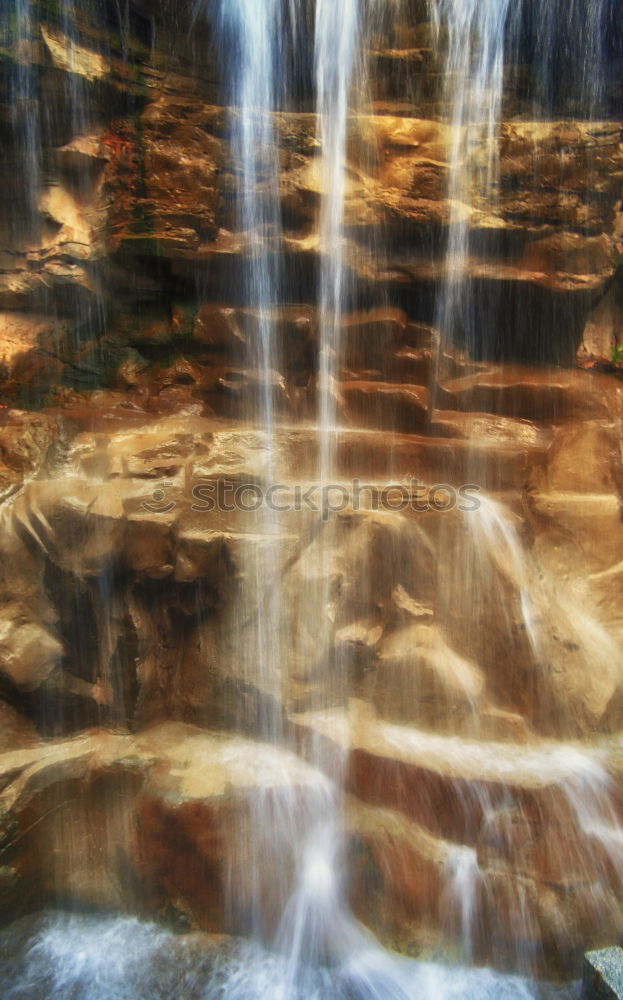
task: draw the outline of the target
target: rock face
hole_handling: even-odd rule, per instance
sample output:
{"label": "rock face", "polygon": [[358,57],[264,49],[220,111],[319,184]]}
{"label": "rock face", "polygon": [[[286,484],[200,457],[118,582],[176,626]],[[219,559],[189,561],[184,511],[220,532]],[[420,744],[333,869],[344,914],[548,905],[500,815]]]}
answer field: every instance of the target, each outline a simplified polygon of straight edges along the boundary
{"label": "rock face", "polygon": [[[52,905],[70,901],[83,907],[145,910],[170,919],[176,914],[206,929],[223,930],[225,885],[243,840],[248,858],[254,851],[252,825],[259,797],[267,796],[278,806],[311,792],[323,779],[295,757],[251,741],[169,722],[134,737],[95,730],[53,745],[42,757],[40,746],[3,754],[3,844],[10,858],[16,835],[28,842],[13,860],[13,875],[22,906]],[[290,890],[282,856],[273,853],[274,868],[267,863],[262,875],[267,891],[272,883],[275,907],[283,907]],[[251,882],[241,878],[236,899],[236,911],[230,914],[230,929],[240,932],[253,904]]]}
{"label": "rock face", "polygon": [[[620,819],[621,645],[620,405],[618,383],[608,375],[478,365],[471,375],[440,382],[433,396],[454,409],[429,408],[411,431],[343,428],[336,440],[337,492],[324,511],[318,493],[309,506],[295,502],[298,483],[313,485],[319,441],[312,425],[276,429],[270,457],[265,431],[236,420],[194,415],[156,416],[124,394],[79,394],[54,416],[66,444],[4,504],[1,669],[13,733],[5,748],[7,841],[16,845],[7,899],[57,904],[64,899],[173,917],[210,930],[244,931],[251,900],[240,858],[273,853],[249,834],[254,795],[300,796],[289,815],[305,816],[306,797],[322,778],[283,750],[257,769],[263,746],[247,738],[271,713],[304,757],[319,740],[330,771],[346,758],[352,907],[384,939],[424,954],[458,934],[457,864],[473,872],[477,918],[472,949],[479,959],[520,967],[529,959],[554,972],[576,967],[584,947],[619,933],[623,878],[616,847]],[[258,589],[254,566],[277,568],[282,596],[282,670],[267,677],[249,656],[254,614],[268,614],[271,577]],[[264,920],[280,912],[292,882],[275,880],[265,863]],[[255,501],[277,480],[280,512],[272,529]],[[223,924],[223,884],[234,872],[239,917]],[[96,826],[95,845],[77,858],[73,833]],[[324,606],[325,626],[309,620],[307,606]],[[535,939],[544,941],[544,960],[533,957]],[[222,735],[244,721],[247,736]],[[34,732],[32,718],[47,743],[32,744]],[[54,871],[43,868],[56,842]],[[599,839],[591,833],[589,815],[601,825]],[[280,856],[298,837],[289,830]]]}
{"label": "rock face", "polygon": [[[467,170],[476,179],[494,144],[499,176],[487,196],[476,182],[459,205],[447,196],[453,143],[431,23],[423,4],[398,4],[367,56],[374,71],[362,109],[349,125],[344,252],[353,299],[341,320],[335,384],[334,482],[324,496],[319,488],[318,361],[322,319],[310,301],[321,256],[317,228],[322,189],[318,127],[303,80],[289,107],[273,111],[282,230],[265,238],[284,265],[284,301],[270,311],[277,346],[270,371],[261,374],[260,313],[243,298],[241,276],[257,235],[243,231],[235,202],[237,174],[209,17],[188,33],[192,5],[135,1],[123,27],[110,9],[106,33],[88,2],[70,30],[53,4],[33,3],[27,32],[17,45],[10,24],[0,50],[0,126],[8,151],[0,175],[0,504],[0,901],[3,921],[42,905],[94,907],[156,916],[181,928],[272,936],[293,890],[304,836],[337,774],[344,779],[345,885],[354,913],[389,945],[419,955],[446,953],[514,969],[576,974],[585,947],[614,941],[622,932],[623,525],[622,391],[616,372],[621,316],[621,127],[609,88],[602,121],[573,120],[561,101],[537,122],[527,88],[508,86],[498,138],[474,142]],[[462,326],[453,345],[433,325],[451,229],[459,218],[468,224]],[[270,435],[255,418],[267,393],[277,419]],[[273,651],[270,672],[257,654],[260,641]],[[569,367],[579,347],[583,369]]]}
{"label": "rock face", "polygon": [[[240,274],[252,244],[253,234],[242,232],[235,204],[237,165],[230,150],[228,109],[222,106],[218,43],[211,13],[195,19],[189,3],[175,11],[134,2],[128,6],[128,24],[111,21],[104,39],[97,9],[86,4],[71,31],[50,5],[34,3],[21,40],[8,22],[1,54],[5,90],[16,94],[13,119],[3,104],[7,142],[2,191],[5,226],[0,247],[0,355],[5,392],[24,392],[23,383],[62,382],[67,343],[87,349],[107,330],[106,315],[152,313],[158,341],[178,342],[186,326],[174,307],[209,298],[239,300]],[[406,5],[394,11],[369,54],[370,92],[360,115],[352,119],[348,146],[345,253],[359,300],[382,302],[388,289],[394,303],[408,306],[413,318],[429,322],[434,292],[444,279],[448,227],[460,218],[470,229],[466,300],[477,313],[481,352],[531,360],[570,360],[584,338],[584,353],[595,354],[595,329],[609,324],[610,284],[620,264],[622,158],[619,121],[607,119],[617,97],[607,100],[602,122],[570,121],[568,108],[553,107],[550,120],[529,120],[535,105],[510,80],[504,107],[507,117],[491,150],[483,137],[464,166],[473,180],[463,202],[452,205],[447,195],[453,132],[439,117],[446,112],[441,95],[443,40],[433,49],[431,21]],[[318,165],[318,123],[304,91],[288,110],[274,112],[283,230],[274,247],[286,260],[285,298],[305,299],[318,262],[317,218],[323,178]],[[489,196],[476,181],[491,154],[499,160],[499,176]],[[104,387],[108,378],[91,357],[87,377]],[[415,24],[427,47],[403,47]],[[400,84],[395,95],[383,94],[383,83],[394,75]],[[39,115],[27,121],[32,95],[38,100]],[[551,338],[552,320],[569,335]],[[386,246],[377,253],[380,232]]]}
{"label": "rock face", "polygon": [[623,948],[610,948],[588,953],[585,957],[582,990],[582,1000],[601,1000],[601,998],[615,1000],[623,994]]}

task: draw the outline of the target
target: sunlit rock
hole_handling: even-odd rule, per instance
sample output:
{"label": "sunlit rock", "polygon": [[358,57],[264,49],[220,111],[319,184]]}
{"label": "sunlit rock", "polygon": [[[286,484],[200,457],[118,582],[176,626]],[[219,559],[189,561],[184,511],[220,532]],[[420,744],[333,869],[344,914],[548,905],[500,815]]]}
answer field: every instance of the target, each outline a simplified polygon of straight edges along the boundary
{"label": "sunlit rock", "polygon": [[[516,11],[504,3],[317,3],[313,17],[299,17],[298,4],[276,5],[269,32],[261,22],[262,4],[226,4],[229,37],[214,5],[146,1],[73,7],[32,1],[2,15],[0,223],[0,831],[2,920],[46,905],[139,914],[177,927],[244,933],[277,949],[258,959],[245,950],[228,983],[248,994],[422,996],[464,995],[518,997],[535,991],[519,980],[502,988],[493,972],[411,965],[388,950],[568,978],[578,974],[582,952],[621,937],[623,571],[620,349],[621,154],[617,68],[621,41],[612,3],[570,5],[538,4]],[[107,948],[82,928],[80,949],[45,925],[37,954],[56,941],[52,973],[70,992]]]}
{"label": "sunlit rock", "polygon": [[[0,768],[9,780],[2,793],[5,838],[25,840],[15,865],[22,887],[22,899],[53,903],[70,899],[75,905],[106,906],[132,912],[142,908],[146,899],[153,915],[173,910],[201,927],[224,930],[223,895],[237,844],[247,837],[246,848],[250,858],[257,830],[252,821],[261,796],[274,797],[275,808],[286,808],[293,796],[315,796],[323,778],[292,755],[251,741],[172,723],[134,737],[94,731],[64,743],[51,743],[42,758],[40,749],[16,751],[2,755]],[[283,868],[284,856],[275,852],[273,869],[265,872],[267,890],[272,880],[277,899],[287,893],[288,872]],[[242,930],[248,886],[242,871],[235,872],[242,896],[234,919]],[[45,859],[52,844],[54,864]],[[179,837],[186,843],[186,851],[179,853]]]}
{"label": "sunlit rock", "polygon": [[419,723],[446,726],[452,731],[460,730],[463,717],[476,714],[480,706],[484,685],[483,677],[477,667],[448,647],[438,629],[431,625],[421,624],[395,632],[381,647],[376,672],[376,689],[374,701],[381,715],[398,720],[411,720]]}

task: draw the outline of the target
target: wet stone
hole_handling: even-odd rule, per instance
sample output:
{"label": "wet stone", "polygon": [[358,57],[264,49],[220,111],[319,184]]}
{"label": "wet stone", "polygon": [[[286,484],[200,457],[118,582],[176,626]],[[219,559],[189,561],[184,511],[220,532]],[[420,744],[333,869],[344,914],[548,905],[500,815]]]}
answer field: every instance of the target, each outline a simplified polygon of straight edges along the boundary
{"label": "wet stone", "polygon": [[583,978],[581,1000],[623,1000],[623,947],[611,947],[605,949],[588,952],[584,957]]}

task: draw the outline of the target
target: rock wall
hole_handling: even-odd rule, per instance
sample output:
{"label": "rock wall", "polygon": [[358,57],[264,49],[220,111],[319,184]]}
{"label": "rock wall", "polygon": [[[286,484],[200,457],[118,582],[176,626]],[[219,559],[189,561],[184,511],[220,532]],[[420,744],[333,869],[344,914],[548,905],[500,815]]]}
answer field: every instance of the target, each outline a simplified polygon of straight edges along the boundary
{"label": "rock wall", "polygon": [[[249,235],[239,231],[234,201],[238,166],[232,159],[220,76],[225,70],[212,34],[214,4],[191,25],[190,6],[130,4],[127,25],[112,10],[87,3],[77,12],[61,5],[33,3],[31,20],[19,37],[9,9],[3,19],[1,126],[5,150],[0,198],[4,223],[0,277],[3,380],[10,380],[14,364],[28,349],[43,352],[51,383],[62,383],[69,341],[73,355],[90,340],[107,335],[117,319],[151,311],[165,323],[178,305],[194,310],[204,300],[236,304]],[[620,262],[622,157],[619,118],[590,123],[570,119],[571,98],[553,105],[549,121],[516,84],[520,63],[510,65],[505,112],[511,115],[495,141],[500,166],[492,199],[483,199],[477,179],[489,154],[482,142],[470,153],[473,188],[461,211],[470,222],[467,300],[480,328],[478,353],[530,360],[572,359],[588,317],[602,327],[600,300],[610,288]],[[443,121],[443,37],[433,46],[430,12],[424,4],[389,3],[382,34],[372,40],[370,90],[361,115],[351,121],[346,202],[347,260],[353,276],[355,305],[393,304],[407,309],[412,319],[431,322],[443,271],[450,210],[447,193],[451,133]],[[310,301],[318,263],[317,218],[321,182],[315,120],[304,66],[299,90],[274,117],[280,156],[283,229],[273,249],[284,258],[284,285],[293,302]],[[91,383],[103,388],[111,373],[91,373]],[[616,88],[602,109],[611,114],[618,104]],[[551,337],[552,321],[569,336]]]}
{"label": "rock wall", "polygon": [[[315,119],[302,66],[299,94],[276,114],[283,228],[273,247],[283,260],[289,296],[273,317],[283,349],[274,366],[272,393],[281,420],[269,471],[265,434],[244,420],[258,395],[257,314],[238,291],[250,236],[238,229],[228,121],[209,16],[189,30],[189,7],[135,2],[123,31],[111,6],[82,4],[73,30],[56,4],[34,4],[29,36],[17,47],[9,19],[1,49],[0,129],[8,152],[2,168],[0,488],[2,492],[0,647],[0,808],[2,920],[49,902],[154,913],[179,925],[242,933],[252,902],[240,857],[252,859],[257,799],[298,795],[302,823],[306,789],[320,778],[305,760],[320,740],[329,760],[346,751],[350,891],[355,912],[387,942],[419,955],[450,947],[461,925],[451,880],[461,850],[478,863],[475,958],[508,967],[573,972],[584,949],[620,935],[623,874],[615,848],[621,819],[623,588],[621,389],[615,374],[547,366],[544,362],[611,357],[608,336],[618,341],[623,158],[619,121],[585,122],[560,114],[534,122],[513,65],[499,140],[500,178],[492,201],[472,191],[465,324],[481,331],[472,351],[443,343],[432,322],[442,281],[451,210],[446,197],[450,141],[429,17],[423,4],[396,4],[370,56],[373,73],[365,111],[351,122],[346,209],[347,257],[355,291],[343,324],[336,470],[349,500],[327,520],[306,506],[283,513],[278,541],[267,535],[260,512],[211,509],[205,498],[249,485],[266,491],[276,475],[286,498],[315,476],[318,317],[312,303],[319,253],[316,223],[321,194]],[[232,629],[236,609],[255,594],[248,567],[278,545],[289,656],[276,698],[244,660],[245,636]],[[292,884],[284,853],[263,844],[262,892],[278,914]],[[325,531],[332,539],[326,649],[302,605],[325,585],[317,569]],[[298,753],[261,747],[253,719],[273,712]],[[471,483],[476,505],[445,502]],[[232,912],[222,905],[231,878],[238,879]],[[601,839],[583,825],[586,808],[600,823]],[[318,693],[330,689],[331,703],[318,713]],[[353,478],[370,488],[356,504]],[[379,501],[392,483],[399,501]]]}

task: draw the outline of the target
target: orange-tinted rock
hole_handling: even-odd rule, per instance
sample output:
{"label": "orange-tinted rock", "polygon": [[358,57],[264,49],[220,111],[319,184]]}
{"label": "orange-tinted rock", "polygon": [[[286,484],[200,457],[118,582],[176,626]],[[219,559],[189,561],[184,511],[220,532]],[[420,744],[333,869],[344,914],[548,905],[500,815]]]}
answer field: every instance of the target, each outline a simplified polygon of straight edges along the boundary
{"label": "orange-tinted rock", "polygon": [[381,716],[398,721],[410,721],[425,727],[431,724],[451,732],[460,731],[463,720],[478,714],[484,687],[484,679],[475,665],[459,655],[446,644],[439,629],[430,624],[420,623],[395,632],[381,645],[375,672],[376,689],[372,698]]}
{"label": "orange-tinted rock", "polygon": [[3,382],[11,376],[17,358],[37,345],[42,334],[50,333],[51,319],[43,315],[25,313],[13,311],[0,313],[0,370]]}
{"label": "orange-tinted rock", "polygon": [[393,384],[382,382],[351,381],[340,383],[340,390],[349,422],[354,425],[409,432],[418,430],[426,426],[429,416],[429,399],[428,390],[422,386]]}
{"label": "orange-tinted rock", "polygon": [[[71,741],[48,743],[43,756],[39,747],[1,754],[3,835],[18,836],[20,847],[13,862],[23,894],[18,906],[64,903],[157,913],[173,908],[197,926],[224,929],[228,916],[223,905],[225,884],[232,873],[232,862],[240,863],[242,848],[251,859],[254,839],[258,828],[249,822],[255,796],[274,796],[274,808],[294,794],[312,796],[322,783],[321,776],[288,753],[237,737],[225,736],[178,724],[168,724],[132,737],[93,730]],[[283,853],[277,851],[261,876],[268,892],[289,894]],[[245,869],[235,873],[241,894],[231,915],[238,930],[245,929],[245,914],[249,913],[251,887]],[[271,906],[266,899],[265,912],[269,918]]]}
{"label": "orange-tinted rock", "polygon": [[437,924],[440,898],[444,889],[445,867],[449,852],[449,844],[428,834],[414,823],[393,811],[366,806],[351,796],[347,804],[347,829],[350,839],[350,900],[355,913],[364,924],[383,937],[389,933],[403,944],[420,944]]}
{"label": "orange-tinted rock", "polygon": [[45,415],[6,408],[0,410],[0,495],[10,493],[26,479],[34,475],[42,466],[59,434],[59,426],[57,421]]}
{"label": "orange-tinted rock", "polygon": [[357,369],[374,367],[380,363],[387,354],[399,347],[403,339],[407,323],[407,315],[399,309],[379,308],[373,310],[350,313],[343,318],[341,325],[343,345],[343,359],[346,366]]}
{"label": "orange-tinted rock", "polygon": [[578,361],[583,364],[599,361],[611,364],[617,359],[617,349],[623,342],[623,298],[621,288],[621,281],[619,277],[608,289],[606,293],[591,312],[587,319],[578,353]]}
{"label": "orange-tinted rock", "polygon": [[161,95],[146,110],[138,123],[127,122],[115,123],[101,138],[109,160],[102,178],[102,200],[105,216],[98,239],[111,250],[138,241],[173,256],[196,253],[204,243],[216,235],[216,209],[218,165],[221,158],[221,143],[209,129],[214,122],[214,109],[203,110],[177,98]]}
{"label": "orange-tinted rock", "polygon": [[545,449],[553,436],[551,431],[537,425],[531,420],[485,413],[436,410],[432,413],[431,432],[435,435],[456,439],[468,439],[472,445],[482,442],[494,444],[517,443],[536,448]]}
{"label": "orange-tinted rock", "polygon": [[444,382],[440,386],[439,401],[449,408],[492,413],[535,421],[556,421],[576,416],[583,419],[590,417],[608,418],[613,411],[618,412],[616,385],[608,377],[571,371],[540,369],[508,365],[482,373]]}
{"label": "orange-tinted rock", "polygon": [[19,605],[10,605],[4,606],[0,620],[0,673],[23,691],[37,689],[48,678],[61,662],[63,647],[57,635],[51,630],[38,622],[30,620],[28,610]]}
{"label": "orange-tinted rock", "polygon": [[247,343],[245,332],[241,328],[238,318],[238,312],[235,308],[209,305],[204,305],[198,312],[195,321],[193,332],[193,337],[202,344],[212,348],[239,353],[245,350]]}

